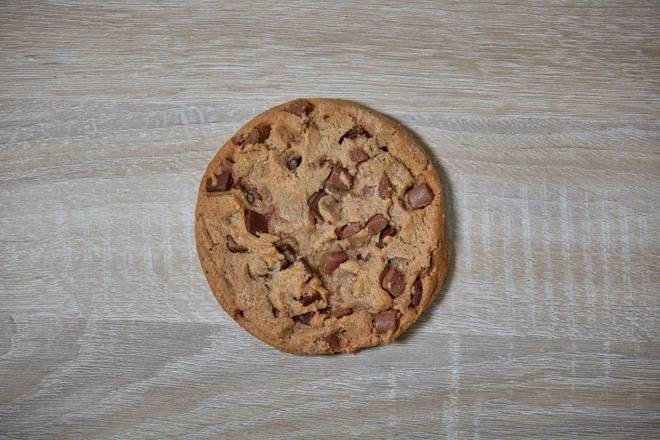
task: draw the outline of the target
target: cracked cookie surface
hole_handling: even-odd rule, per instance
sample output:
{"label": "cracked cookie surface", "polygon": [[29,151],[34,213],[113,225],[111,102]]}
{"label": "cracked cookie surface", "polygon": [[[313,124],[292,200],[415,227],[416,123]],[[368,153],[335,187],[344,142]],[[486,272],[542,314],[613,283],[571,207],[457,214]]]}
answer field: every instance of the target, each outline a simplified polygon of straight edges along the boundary
{"label": "cracked cookie surface", "polygon": [[445,233],[442,184],[434,167],[415,138],[395,121],[353,102],[330,99],[297,99],[268,110],[251,120],[217,152],[202,178],[198,195],[195,226],[199,259],[215,297],[227,313],[254,336],[283,351],[300,354],[349,352],[395,340],[430,306],[447,274],[448,245]]}

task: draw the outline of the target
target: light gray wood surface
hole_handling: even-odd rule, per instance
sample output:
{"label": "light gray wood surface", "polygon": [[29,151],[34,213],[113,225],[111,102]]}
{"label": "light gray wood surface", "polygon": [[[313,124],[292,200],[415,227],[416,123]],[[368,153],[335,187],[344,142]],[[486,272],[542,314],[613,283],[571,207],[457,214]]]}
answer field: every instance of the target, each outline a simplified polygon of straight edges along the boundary
{"label": "light gray wood surface", "polygon": [[[121,2],[25,1],[0,1],[0,438],[375,438],[660,438],[660,4],[656,1],[416,2]],[[455,259],[442,299],[396,344],[351,355],[300,358],[275,351],[240,330],[218,307],[199,268],[194,249],[193,215],[198,179],[218,146],[252,115],[298,95],[353,98],[400,121],[418,135],[438,162],[446,182]]]}

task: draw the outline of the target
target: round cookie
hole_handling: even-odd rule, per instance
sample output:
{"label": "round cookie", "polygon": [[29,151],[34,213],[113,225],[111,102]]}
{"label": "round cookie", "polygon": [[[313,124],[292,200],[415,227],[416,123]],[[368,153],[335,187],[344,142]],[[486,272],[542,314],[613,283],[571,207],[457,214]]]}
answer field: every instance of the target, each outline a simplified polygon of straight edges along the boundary
{"label": "round cookie", "polygon": [[222,307],[239,325],[264,342],[289,353],[308,354],[347,352],[390,342],[404,332],[431,304],[447,274],[449,245],[445,233],[442,185],[435,168],[413,136],[395,121],[355,103],[336,99],[298,99],[265,111],[244,125],[218,152],[203,175],[198,194],[195,226],[198,255],[211,289]]}

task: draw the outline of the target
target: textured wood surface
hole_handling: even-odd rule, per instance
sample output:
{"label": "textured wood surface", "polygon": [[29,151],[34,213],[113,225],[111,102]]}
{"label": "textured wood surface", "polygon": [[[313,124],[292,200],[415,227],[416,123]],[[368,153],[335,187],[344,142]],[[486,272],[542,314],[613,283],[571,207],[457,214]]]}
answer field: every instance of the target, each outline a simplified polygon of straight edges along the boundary
{"label": "textured wood surface", "polygon": [[[34,2],[0,1],[0,438],[9,438],[435,438],[656,438],[660,437],[660,9],[658,1],[518,2],[221,2]],[[421,138],[435,158],[447,182],[455,256],[453,270],[442,299],[396,344],[351,355],[328,357],[297,357],[276,352],[243,332],[217,307],[197,263],[193,239],[193,213],[198,178],[219,144],[252,115],[279,102],[299,96],[341,97],[356,100],[398,119]]]}

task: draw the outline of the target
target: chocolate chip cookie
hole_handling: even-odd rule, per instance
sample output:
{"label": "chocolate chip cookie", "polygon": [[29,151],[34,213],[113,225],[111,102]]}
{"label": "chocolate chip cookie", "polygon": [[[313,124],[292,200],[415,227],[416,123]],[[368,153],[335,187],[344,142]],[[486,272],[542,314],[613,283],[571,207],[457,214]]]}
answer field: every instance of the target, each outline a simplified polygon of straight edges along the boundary
{"label": "chocolate chip cookie", "polygon": [[200,261],[215,297],[228,314],[254,336],[283,351],[300,354],[349,352],[390,342],[404,332],[432,303],[447,272],[448,244],[445,233],[442,185],[436,170],[413,136],[397,123],[384,116],[355,103],[331,99],[298,99],[267,110],[246,124],[218,152],[201,179],[196,210],[196,241]]}

